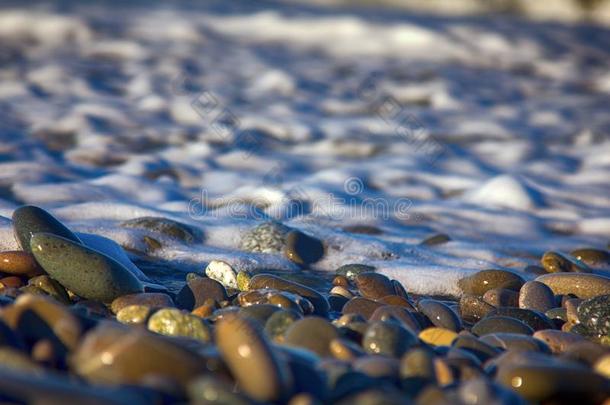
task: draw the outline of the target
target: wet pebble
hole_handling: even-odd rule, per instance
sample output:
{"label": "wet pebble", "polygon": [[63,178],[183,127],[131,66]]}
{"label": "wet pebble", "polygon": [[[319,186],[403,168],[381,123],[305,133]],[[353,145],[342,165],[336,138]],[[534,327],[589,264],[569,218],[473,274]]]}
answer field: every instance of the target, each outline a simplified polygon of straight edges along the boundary
{"label": "wet pebble", "polygon": [[286,240],[286,236],[292,229],[278,222],[272,221],[268,221],[257,226],[245,233],[242,237],[240,244],[240,248],[246,251],[260,253],[279,253],[283,251]]}
{"label": "wet pebble", "polygon": [[139,305],[158,308],[167,307],[173,307],[174,305],[173,301],[169,295],[164,293],[140,293],[138,294],[132,294],[124,295],[113,300],[110,307],[113,313],[117,314],[123,307],[134,305]]}
{"label": "wet pebble", "polygon": [[508,333],[515,334],[532,335],[534,332],[532,328],[517,319],[505,316],[489,316],[477,322],[471,329],[471,332],[476,335],[479,336],[496,333]]}
{"label": "wet pebble", "polygon": [[546,343],[550,348],[553,353],[561,353],[565,351],[568,347],[576,343],[586,341],[586,339],[576,334],[557,330],[548,329],[546,330],[540,330],[534,333],[533,337],[542,341]]}
{"label": "wet pebble", "polygon": [[491,305],[495,307],[518,307],[518,299],[519,293],[515,291],[502,288],[495,288],[485,292],[483,296],[483,300]]}
{"label": "wet pebble", "polygon": [[605,250],[591,248],[575,249],[569,254],[576,259],[588,265],[595,266],[607,266],[610,262],[610,253]]}
{"label": "wet pebble", "polygon": [[515,351],[533,351],[537,352],[550,353],[550,349],[547,344],[540,340],[528,335],[522,334],[499,332],[501,333],[491,333],[480,337],[480,341],[501,349]]}
{"label": "wet pebble", "polygon": [[82,244],[81,240],[70,230],[50,213],[37,206],[26,205],[18,208],[14,211],[12,216],[14,233],[16,239],[23,251],[30,253],[32,250],[31,239],[34,234],[41,233],[49,233],[69,240],[77,244]]}
{"label": "wet pebble", "polygon": [[284,253],[287,258],[298,265],[305,266],[316,262],[320,260],[324,254],[324,246],[321,241],[300,231],[291,231],[286,236],[286,244],[284,249]]}
{"label": "wet pebble", "polygon": [[460,299],[458,309],[459,307],[459,313],[462,319],[468,322],[474,323],[483,318],[490,312],[495,308],[486,302],[482,298],[472,295],[463,295]]}
{"label": "wet pebble", "polygon": [[331,356],[330,347],[330,342],[334,339],[339,338],[339,333],[336,327],[326,320],[319,317],[310,316],[299,320],[293,323],[285,333],[284,343],[293,346],[304,348],[313,352],[322,357]]}
{"label": "wet pebble", "polygon": [[2,273],[19,276],[24,276],[31,277],[45,273],[35,260],[34,256],[30,253],[23,251],[6,251],[4,252],[0,252],[0,272]]}
{"label": "wet pebble", "polygon": [[502,307],[494,309],[486,317],[495,316],[503,316],[517,319],[530,327],[535,331],[543,329],[553,329],[554,325],[550,321],[545,315],[539,312],[531,310],[511,307]]}
{"label": "wet pebble", "polygon": [[361,297],[355,297],[351,299],[344,305],[342,310],[343,314],[357,314],[362,316],[366,319],[370,318],[373,313],[379,308],[383,306],[384,304],[365,298]]}
{"label": "wet pebble", "polygon": [[129,305],[121,307],[117,312],[116,315],[116,320],[123,324],[144,324],[148,319],[152,311],[150,307],[143,305]]}
{"label": "wet pebble", "polygon": [[412,333],[408,330],[397,323],[386,321],[376,321],[369,326],[364,334],[362,341],[362,346],[367,353],[373,354],[377,354],[394,357],[399,357],[418,342],[417,336]]}
{"label": "wet pebble", "polygon": [[582,299],[586,299],[601,295],[610,295],[610,278],[595,274],[577,273],[553,273],[540,276],[535,280],[545,284],[550,287],[555,295],[564,295],[571,294]]}
{"label": "wet pebble", "polygon": [[226,290],[222,284],[217,281],[207,277],[200,277],[189,280],[176,296],[176,303],[179,308],[191,310],[204,304],[208,299],[212,299],[218,302],[225,300],[228,298]]}
{"label": "wet pebble", "polygon": [[435,346],[450,346],[453,341],[457,338],[458,334],[454,331],[444,328],[434,327],[430,327],[420,332],[418,336],[422,341],[428,344]]}
{"label": "wet pebble", "polygon": [[519,293],[518,304],[519,308],[539,311],[544,313],[555,307],[555,297],[552,290],[546,285],[538,281],[527,281],[522,287]]}
{"label": "wet pebble", "polygon": [[394,287],[389,278],[379,273],[368,272],[364,273],[361,273],[355,276],[355,283],[361,295],[366,298],[373,299],[377,299],[395,294]]}
{"label": "wet pebble", "polygon": [[228,288],[238,288],[237,279],[237,273],[228,263],[218,260],[212,260],[207,266],[205,270],[205,274],[211,279],[215,280],[219,282],[224,286]]}
{"label": "wet pebble", "polygon": [[186,243],[194,243],[202,240],[202,233],[197,229],[188,225],[167,218],[159,217],[140,217],[122,222],[120,226],[128,228],[144,229],[164,236],[173,239]]}
{"label": "wet pebble", "polygon": [[349,281],[354,281],[356,276],[362,273],[373,272],[375,271],[375,267],[367,265],[361,264],[346,264],[336,269],[335,273],[338,275],[345,276]]}
{"label": "wet pebble", "polygon": [[577,316],[579,321],[590,330],[600,335],[610,335],[610,295],[602,295],[582,301],[577,309]]}
{"label": "wet pebble", "polygon": [[147,326],[149,330],[163,335],[187,337],[207,342],[211,339],[211,329],[207,323],[202,319],[187,312],[174,308],[164,308],[153,313],[148,319]]}
{"label": "wet pebble", "polygon": [[465,294],[469,294],[477,296],[482,296],[489,290],[496,288],[504,288],[516,291],[518,291],[524,283],[523,278],[516,274],[508,271],[490,269],[492,270],[484,270],[459,280],[458,285]]}
{"label": "wet pebble", "polygon": [[457,332],[462,329],[462,324],[460,319],[454,311],[446,305],[441,302],[429,299],[423,299],[418,302],[417,306],[421,313],[423,313],[435,326],[448,329]]}
{"label": "wet pebble", "polygon": [[311,302],[314,307],[314,313],[318,315],[324,316],[328,313],[329,307],[328,301],[321,294],[314,290],[301,284],[290,281],[268,274],[257,274],[250,280],[249,287],[251,289],[260,289],[267,288],[285,291],[302,296]]}
{"label": "wet pebble", "polygon": [[544,269],[549,273],[566,272],[587,273],[591,273],[591,269],[584,263],[562,254],[558,252],[549,251],[544,254],[541,260],[541,263]]}

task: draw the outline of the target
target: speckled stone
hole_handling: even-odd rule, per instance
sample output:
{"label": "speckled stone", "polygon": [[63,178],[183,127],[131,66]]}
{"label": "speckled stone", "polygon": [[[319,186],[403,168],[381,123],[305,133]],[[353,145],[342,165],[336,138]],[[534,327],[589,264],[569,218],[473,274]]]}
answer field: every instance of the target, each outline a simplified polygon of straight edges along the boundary
{"label": "speckled stone", "polygon": [[486,317],[495,316],[504,316],[518,319],[530,327],[535,331],[545,329],[553,329],[554,327],[553,323],[543,314],[539,312],[531,310],[511,307],[500,307],[490,311]]}
{"label": "speckled stone", "polygon": [[585,248],[581,249],[577,249],[569,253],[576,259],[588,265],[594,266],[598,265],[603,266],[610,264],[610,253],[605,250],[590,248]]}
{"label": "speckled stone", "polygon": [[495,288],[485,292],[483,296],[483,300],[493,306],[496,307],[504,306],[509,307],[518,307],[518,298],[519,294],[515,291],[502,288]]}
{"label": "speckled stone", "polygon": [[494,333],[508,333],[528,335],[532,335],[534,332],[532,328],[517,319],[504,316],[489,316],[477,322],[471,329],[471,332],[477,336],[481,336]]}
{"label": "speckled stone", "polygon": [[196,376],[206,371],[207,366],[205,361],[196,353],[162,336],[153,334],[138,328],[126,327],[116,323],[103,322],[86,334],[71,358],[70,363],[72,371],[94,384],[139,384],[148,376],[153,375],[183,384],[185,384]]}
{"label": "speckled stone", "polygon": [[0,272],[2,273],[14,275],[31,277],[45,273],[35,260],[34,256],[30,253],[22,251],[5,251],[0,253]]}
{"label": "speckled stone", "polygon": [[339,333],[336,327],[323,318],[311,316],[312,317],[306,317],[293,323],[285,334],[285,344],[308,349],[322,357],[331,356],[329,343],[334,339],[339,338]]}
{"label": "speckled stone", "polygon": [[389,278],[382,274],[370,272],[357,274],[355,278],[355,283],[361,295],[366,298],[373,299],[377,299],[394,294],[394,287]]}
{"label": "speckled stone", "polygon": [[207,299],[212,299],[218,302],[226,300],[228,296],[226,290],[222,284],[217,281],[207,277],[200,277],[189,280],[185,286],[180,290],[176,297],[176,305],[180,308],[189,310],[189,311],[204,304]]}
{"label": "speckled stone", "polygon": [[601,335],[610,335],[610,295],[602,295],[584,301],[578,306],[577,313],[578,319],[585,327],[594,332]]}
{"label": "speckled stone", "polygon": [[133,294],[125,295],[113,300],[110,307],[113,313],[117,314],[124,307],[132,305],[142,305],[150,307],[162,308],[163,307],[173,307],[174,305],[173,301],[169,295],[164,293],[141,293],[137,294]]}
{"label": "speckled stone", "polygon": [[477,296],[482,296],[487,291],[496,288],[504,288],[516,291],[518,291],[525,281],[518,275],[508,271],[490,269],[492,270],[483,270],[462,279],[458,281],[458,285],[465,294],[469,294]]}
{"label": "speckled stone", "polygon": [[555,298],[552,290],[546,285],[538,281],[527,281],[522,287],[519,293],[519,308],[535,310],[545,313],[549,310],[555,307]]}
{"label": "speckled stone", "polygon": [[464,320],[468,322],[476,322],[486,316],[490,312],[495,308],[493,306],[485,302],[482,298],[472,295],[464,295],[460,298],[459,305],[459,311],[460,317]]}
{"label": "speckled stone", "polygon": [[553,273],[540,276],[535,280],[548,285],[555,295],[562,295],[573,294],[579,298],[586,299],[601,295],[606,295],[610,294],[610,278],[595,274],[577,273]]}
{"label": "speckled stone", "polygon": [[122,295],[137,293],[143,291],[143,287],[139,280],[127,269],[121,264],[109,257],[92,249],[56,235],[45,233],[38,233],[31,237],[32,251],[37,261],[49,275],[78,296],[84,298],[108,303]]}
{"label": "speckled stone", "polygon": [[399,357],[418,342],[417,336],[412,333],[405,328],[398,324],[393,322],[376,321],[370,324],[365,333],[362,340],[362,346],[367,353],[373,354],[377,354],[394,357]]}
{"label": "speckled stone", "polygon": [[219,282],[224,286],[228,288],[238,288],[237,279],[237,272],[227,263],[223,261],[217,260],[212,260],[207,266],[205,270],[205,274],[210,278],[215,280]]}
{"label": "speckled stone", "polygon": [[268,402],[281,400],[291,389],[290,373],[285,363],[273,351],[263,333],[249,321],[236,316],[230,316],[219,321],[215,330],[215,338],[220,352],[241,390],[256,401]]}
{"label": "speckled stone", "polygon": [[544,269],[549,273],[566,272],[587,273],[591,273],[591,269],[586,264],[566,255],[556,252],[550,251],[545,253],[541,259],[541,263]]}
{"label": "speckled stone", "polygon": [[284,253],[287,258],[298,265],[305,266],[319,261],[324,256],[324,246],[321,241],[300,231],[290,231],[286,236],[286,243],[284,249]]}
{"label": "speckled stone", "polygon": [[359,274],[367,272],[375,272],[375,267],[367,265],[361,264],[346,264],[338,268],[335,272],[337,275],[341,275],[346,277],[349,281],[354,281],[356,276]]}
{"label": "speckled stone", "polygon": [[454,311],[446,305],[438,301],[427,299],[423,299],[418,302],[417,306],[420,312],[424,314],[435,326],[445,328],[457,332],[462,329],[462,324],[460,319]]}
{"label": "speckled stone", "polygon": [[165,308],[157,311],[148,318],[147,326],[150,331],[169,336],[181,336],[206,341],[210,341],[211,337],[211,329],[205,321],[200,318],[189,313],[175,308]]}
{"label": "speckled stone", "polygon": [[35,233],[50,233],[62,237],[78,244],[83,244],[77,236],[58,220],[48,212],[36,206],[27,205],[17,208],[13,213],[12,218],[15,237],[21,248],[26,252],[30,253],[32,251],[30,240]]}
{"label": "speckled stone", "polygon": [[242,270],[237,273],[236,279],[237,285],[237,289],[241,291],[248,291],[250,287],[249,287],[252,276],[249,272],[245,271]]}
{"label": "speckled stone", "polygon": [[123,307],[117,312],[116,317],[117,321],[124,324],[144,324],[148,319],[153,309],[145,305],[129,305]]}
{"label": "speckled stone", "polygon": [[186,243],[192,243],[202,241],[202,233],[197,229],[188,225],[167,218],[157,217],[140,217],[122,222],[120,226],[128,228],[144,229]]}
{"label": "speckled stone", "polygon": [[260,289],[267,288],[285,291],[302,296],[311,302],[314,307],[314,314],[322,316],[326,316],[330,307],[326,298],[316,291],[310,288],[298,283],[286,280],[276,276],[268,274],[257,274],[250,280],[249,287],[251,289]]}
{"label": "speckled stone", "polygon": [[240,248],[246,251],[260,253],[279,253],[283,251],[286,241],[286,236],[292,229],[276,221],[268,221],[257,226],[245,233],[242,238],[240,244]]}

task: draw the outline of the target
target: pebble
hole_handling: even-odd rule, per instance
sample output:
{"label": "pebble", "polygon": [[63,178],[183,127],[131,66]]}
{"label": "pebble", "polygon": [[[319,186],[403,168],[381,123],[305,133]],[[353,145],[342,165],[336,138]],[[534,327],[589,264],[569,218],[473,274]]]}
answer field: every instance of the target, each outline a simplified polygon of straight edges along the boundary
{"label": "pebble", "polygon": [[370,377],[377,379],[384,379],[393,380],[399,377],[398,376],[400,371],[400,363],[398,359],[379,355],[360,356],[353,362],[352,366],[355,371],[361,372]]}
{"label": "pebble", "polygon": [[608,379],[610,379],[610,353],[607,353],[599,358],[595,363],[593,369],[599,374],[607,378]]}
{"label": "pebble", "polygon": [[136,218],[122,222],[120,226],[127,228],[145,229],[188,244],[201,241],[202,239],[202,233],[197,229],[188,225],[167,218],[147,216]]}
{"label": "pebble", "polygon": [[408,379],[414,380],[421,385],[422,380],[427,383],[436,383],[436,369],[434,362],[436,355],[432,350],[426,347],[416,347],[418,346],[412,348],[401,357],[400,370],[400,376],[403,380]]}
{"label": "pebble", "polygon": [[539,312],[531,310],[511,307],[501,307],[495,309],[488,313],[487,317],[494,316],[505,316],[517,319],[529,326],[535,331],[543,329],[553,329],[554,325],[545,315]]}
{"label": "pebble", "polygon": [[452,347],[457,348],[464,349],[473,354],[482,362],[484,362],[487,360],[496,356],[500,353],[500,350],[493,346],[492,346],[473,336],[465,335],[460,335],[452,342]]}
{"label": "pebble", "polygon": [[65,238],[77,244],[82,244],[81,240],[71,231],[51,214],[41,208],[35,206],[28,205],[17,208],[12,215],[14,234],[16,239],[23,251],[30,253],[32,252],[31,238],[34,234],[41,233],[48,233]]}
{"label": "pebble", "polygon": [[229,316],[219,321],[215,329],[215,340],[222,357],[231,371],[241,390],[255,400],[264,402],[277,401],[287,396],[291,389],[292,384],[287,366],[280,357],[276,355],[262,332],[248,320],[235,316]]}
{"label": "pebble", "polygon": [[322,317],[310,316],[299,320],[293,323],[286,332],[284,342],[289,345],[307,349],[322,357],[326,357],[331,356],[330,347],[330,342],[334,339],[339,338],[339,333],[336,327]]}
{"label": "pebble", "polygon": [[301,296],[309,300],[314,307],[314,314],[322,316],[326,316],[330,307],[326,298],[316,291],[303,285],[268,274],[257,274],[250,280],[249,287],[251,289],[255,289],[270,288],[290,292]]}
{"label": "pebble", "polygon": [[590,248],[585,248],[581,249],[577,249],[569,253],[576,259],[588,265],[594,266],[598,265],[605,266],[610,264],[610,253],[605,250]]}
{"label": "pebble", "polygon": [[515,351],[532,351],[537,352],[550,353],[550,349],[547,344],[540,340],[528,335],[523,334],[509,333],[502,332],[500,333],[491,333],[480,337],[481,341],[495,347],[506,350]]}
{"label": "pebble", "polygon": [[243,270],[238,272],[236,277],[237,289],[240,291],[248,291],[250,287],[249,286],[252,275],[248,272]]}
{"label": "pebble", "polygon": [[496,333],[508,333],[515,334],[532,335],[534,332],[532,328],[517,319],[505,316],[488,316],[478,322],[471,328],[471,332],[476,335],[479,336]]}
{"label": "pebble", "polygon": [[330,352],[333,357],[339,360],[348,361],[352,361],[356,359],[365,355],[365,353],[360,345],[349,340],[345,339],[338,338],[332,340],[329,345]]}
{"label": "pebble", "polygon": [[467,322],[476,322],[484,317],[495,308],[493,306],[485,302],[482,298],[472,295],[462,295],[460,299],[458,308],[459,310],[460,317]]}
{"label": "pebble", "polygon": [[491,305],[495,307],[518,307],[518,301],[519,293],[515,291],[502,288],[495,288],[485,292],[483,296],[483,300]]}
{"label": "pebble", "polygon": [[116,315],[116,320],[123,324],[144,324],[148,319],[152,311],[150,307],[143,305],[129,305],[121,307],[117,312]]}
{"label": "pebble", "polygon": [[354,281],[356,276],[362,273],[373,272],[375,271],[375,267],[367,265],[361,264],[346,264],[336,269],[335,273],[338,275],[345,276],[349,281]]}
{"label": "pebble", "polygon": [[150,331],[169,336],[181,336],[200,340],[206,342],[211,340],[211,329],[204,320],[187,312],[174,308],[164,308],[157,311],[150,316],[147,323],[147,327]]}
{"label": "pebble", "polygon": [[362,316],[366,319],[369,319],[378,308],[384,306],[384,304],[365,298],[361,297],[354,297],[347,302],[343,307],[342,312],[344,314],[357,314]]}
{"label": "pebble", "polygon": [[70,364],[73,371],[78,375],[95,384],[139,384],[148,376],[152,375],[182,384],[186,384],[196,376],[206,371],[207,365],[203,358],[196,353],[161,336],[153,334],[137,328],[130,328],[108,322],[103,322],[86,334],[71,358]]}
{"label": "pebble", "polygon": [[188,392],[192,403],[210,405],[252,405],[251,401],[245,397],[234,391],[233,387],[220,379],[209,375],[205,375],[200,377],[189,383]]}
{"label": "pebble", "polygon": [[258,326],[263,327],[266,323],[269,318],[274,314],[278,312],[284,311],[278,307],[274,305],[268,304],[258,304],[240,308],[237,313],[243,318],[251,321]]}
{"label": "pebble", "polygon": [[527,281],[522,287],[519,293],[518,302],[519,308],[539,311],[545,313],[555,307],[555,297],[552,290],[546,285],[538,281]]}
{"label": "pebble", "polygon": [[110,308],[113,313],[117,314],[122,308],[133,305],[139,305],[158,308],[167,307],[173,307],[174,305],[172,298],[168,294],[162,293],[139,293],[137,294],[130,294],[119,297],[112,301]]}
{"label": "pebble", "polygon": [[348,281],[347,277],[340,275],[338,275],[334,277],[332,282],[333,286],[339,286],[348,289],[350,286],[349,279]]}
{"label": "pebble", "polygon": [[278,343],[284,342],[284,337],[286,332],[292,324],[302,318],[300,314],[294,311],[276,311],[266,320],[264,330],[268,337]]}
{"label": "pebble", "polygon": [[9,277],[4,277],[0,278],[0,284],[5,288],[18,288],[22,286],[23,285],[23,281],[20,277],[14,276],[7,276]]}
{"label": "pebble", "polygon": [[347,298],[348,300],[352,298],[353,298],[354,295],[347,289],[341,286],[335,286],[328,292],[332,295],[338,295]]}
{"label": "pebble", "polygon": [[282,252],[285,246],[286,236],[292,229],[276,221],[268,221],[257,226],[245,233],[242,238],[240,244],[240,248],[246,251],[260,253],[278,253]]}
{"label": "pebble", "polygon": [[375,321],[367,328],[362,340],[362,345],[366,353],[395,357],[400,357],[409,349],[418,343],[417,336],[399,324],[393,322]]}
{"label": "pebble", "polygon": [[577,273],[553,273],[537,277],[536,280],[549,286],[555,295],[563,295],[572,294],[579,298],[586,299],[601,295],[610,295],[610,278],[595,274]]}
{"label": "pebble", "polygon": [[454,331],[444,328],[434,327],[430,327],[420,332],[418,336],[422,341],[428,344],[435,346],[450,346],[455,339],[457,338],[458,334]]}
{"label": "pebble", "polygon": [[435,326],[448,329],[457,332],[462,329],[462,324],[460,319],[454,311],[446,305],[441,302],[429,299],[423,299],[418,302],[417,306],[421,313],[423,313]]}
{"label": "pebble", "polygon": [[286,242],[284,250],[284,253],[287,258],[298,265],[305,266],[309,265],[318,261],[324,256],[324,246],[321,241],[300,231],[291,231],[286,236]]}
{"label": "pebble", "polygon": [[524,283],[523,278],[516,274],[508,271],[491,269],[480,271],[470,276],[463,278],[458,281],[458,285],[465,294],[469,294],[477,296],[482,296],[489,290],[496,288],[504,288],[518,291]]}
{"label": "pebble", "polygon": [[584,301],[578,306],[577,311],[578,320],[587,328],[597,334],[606,336],[610,335],[610,295],[601,295]]}
{"label": "pebble", "polygon": [[211,279],[215,280],[219,282],[224,286],[228,288],[238,289],[237,277],[237,273],[228,263],[218,260],[212,260],[207,266],[205,270],[205,274]]}
{"label": "pebble", "polygon": [[32,254],[24,251],[5,251],[0,253],[0,272],[2,273],[19,276],[24,276],[31,277],[43,274],[44,272],[37,262]]}
{"label": "pebble", "polygon": [[591,269],[584,263],[562,254],[558,252],[549,251],[544,254],[541,260],[541,263],[544,269],[549,273],[566,272],[587,273],[591,273]]}
{"label": "pebble", "polygon": [[413,333],[416,334],[420,331],[422,327],[418,319],[418,315],[422,317],[419,313],[407,309],[403,307],[390,305],[386,305],[378,308],[371,314],[369,321],[391,321],[398,322]]}
{"label": "pebble", "polygon": [[207,277],[200,277],[189,280],[176,296],[176,305],[180,308],[185,309],[190,311],[204,304],[208,299],[212,299],[218,302],[226,300],[228,297],[226,290],[220,282]]}
{"label": "pebble", "polygon": [[580,342],[586,341],[585,338],[576,334],[552,329],[548,329],[546,330],[540,330],[534,333],[533,336],[535,338],[545,342],[550,348],[553,353],[560,353],[564,352],[567,348],[573,344]]}
{"label": "pebble", "polygon": [[440,234],[436,234],[429,237],[423,240],[420,244],[420,245],[429,246],[433,246],[437,245],[444,244],[452,240],[447,234],[441,233]]}
{"label": "pebble", "polygon": [[32,251],[37,261],[49,275],[75,294],[83,298],[109,303],[120,296],[144,291],[143,287],[139,280],[125,267],[113,259],[92,249],[69,240],[49,233],[37,233],[30,239]]}
{"label": "pebble", "polygon": [[50,277],[46,275],[41,275],[29,279],[28,284],[29,285],[36,287],[43,291],[50,296],[63,304],[67,304],[71,303],[69,295],[65,288],[59,283]]}
{"label": "pebble", "polygon": [[355,283],[360,293],[363,297],[375,300],[387,296],[393,295],[395,291],[390,279],[382,274],[370,272],[364,272],[366,273],[361,273],[355,276]]}

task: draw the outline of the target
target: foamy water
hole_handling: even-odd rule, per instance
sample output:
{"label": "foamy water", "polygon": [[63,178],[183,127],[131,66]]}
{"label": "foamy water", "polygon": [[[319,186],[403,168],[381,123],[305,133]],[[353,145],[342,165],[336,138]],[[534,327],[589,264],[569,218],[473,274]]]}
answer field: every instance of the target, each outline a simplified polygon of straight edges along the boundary
{"label": "foamy water", "polygon": [[[299,7],[270,8],[241,1],[229,6],[218,3],[105,8],[94,5],[69,5],[59,11],[51,8],[3,9],[0,16],[0,214],[0,249],[16,249],[9,218],[14,208],[25,203],[44,206],[77,232],[106,236],[132,252],[145,250],[142,231],[118,226],[122,221],[143,216],[164,216],[201,228],[205,241],[189,245],[165,238],[153,256],[172,265],[171,271],[202,269],[211,259],[223,259],[239,269],[300,271],[295,265],[280,255],[255,254],[239,251],[240,235],[266,218],[276,218],[325,242],[326,255],[311,268],[329,272],[346,263],[365,263],[402,282],[410,292],[459,295],[456,283],[461,276],[484,268],[502,268],[520,272],[547,250],[569,251],[582,246],[606,248],[610,235],[610,47],[610,30],[495,18],[448,18]],[[439,246],[419,246],[423,239],[441,231],[453,239]],[[371,225],[383,231],[372,236],[342,230],[352,225]]]}

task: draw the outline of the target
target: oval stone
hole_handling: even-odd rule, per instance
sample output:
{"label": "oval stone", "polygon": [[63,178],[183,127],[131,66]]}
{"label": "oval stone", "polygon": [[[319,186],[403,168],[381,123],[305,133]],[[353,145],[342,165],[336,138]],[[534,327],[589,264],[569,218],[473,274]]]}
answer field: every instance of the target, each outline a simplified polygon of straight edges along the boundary
{"label": "oval stone", "polygon": [[458,281],[458,285],[465,294],[471,294],[477,296],[482,296],[489,290],[496,288],[504,288],[518,291],[524,282],[523,278],[516,274],[508,271],[491,269],[489,270],[483,270],[462,279]]}
{"label": "oval stone", "polygon": [[201,318],[184,311],[174,308],[164,308],[153,313],[148,320],[147,326],[150,331],[169,336],[181,336],[196,339],[207,342],[211,340],[211,330],[207,323]]}
{"label": "oval stone", "polygon": [[472,328],[471,331],[474,335],[481,336],[496,333],[507,333],[528,335],[532,335],[534,332],[532,328],[517,319],[504,316],[489,316],[477,322]]}
{"label": "oval stone", "polygon": [[289,345],[295,346],[307,349],[323,357],[331,356],[330,343],[332,340],[340,337],[337,328],[325,319],[318,317],[310,316],[299,320],[293,323],[286,332],[284,342]]}
{"label": "oval stone", "polygon": [[30,253],[22,251],[6,251],[4,252],[0,252],[0,272],[13,275],[32,277],[38,275],[44,274],[44,272],[35,260],[34,256]]}
{"label": "oval stone", "polygon": [[88,299],[109,303],[118,297],[124,295],[142,292],[143,287],[139,280],[125,267],[113,259],[92,249],[64,238],[48,233],[37,233],[30,239],[32,251],[37,261],[49,275],[78,296]]}
{"label": "oval stone", "polygon": [[51,214],[38,206],[25,205],[18,208],[13,212],[12,218],[15,237],[21,248],[26,252],[32,252],[31,238],[34,234],[41,233],[48,233],[62,237],[71,241],[77,244],[82,244],[81,240],[71,231]]}
{"label": "oval stone", "polygon": [[330,307],[326,298],[316,291],[301,284],[283,279],[270,274],[257,274],[249,281],[249,289],[264,289],[262,288],[275,289],[290,292],[302,296],[311,302],[314,307],[314,314],[322,316],[326,316]]}
{"label": "oval stone", "polygon": [[555,307],[555,297],[552,290],[546,285],[538,281],[527,281],[522,287],[519,293],[519,308],[535,310],[545,313]]}
{"label": "oval stone", "polygon": [[545,270],[550,273],[565,272],[591,273],[591,269],[584,263],[562,254],[558,252],[549,251],[544,254],[541,260],[541,263]]}
{"label": "oval stone", "polygon": [[537,277],[536,280],[549,286],[555,295],[562,295],[573,294],[579,298],[586,299],[601,295],[606,295],[610,294],[610,278],[595,274],[577,273],[553,273]]}
{"label": "oval stone", "polygon": [[435,326],[448,329],[457,332],[462,329],[462,324],[460,319],[454,311],[446,305],[441,302],[429,299],[423,299],[418,302],[417,306],[421,313],[423,313]]}
{"label": "oval stone", "polygon": [[111,311],[116,314],[124,307],[132,305],[141,305],[153,308],[173,307],[174,304],[170,296],[164,293],[141,293],[137,294],[132,294],[121,296],[111,302]]}
{"label": "oval stone", "polygon": [[561,353],[567,350],[573,344],[586,341],[586,339],[578,334],[549,329],[547,330],[540,330],[534,333],[533,337],[546,343],[550,348],[553,353]]}
{"label": "oval stone", "polygon": [[373,299],[379,299],[383,297],[393,295],[394,293],[394,287],[389,278],[382,274],[370,272],[358,274],[355,278],[356,285],[361,295],[366,298]]}

